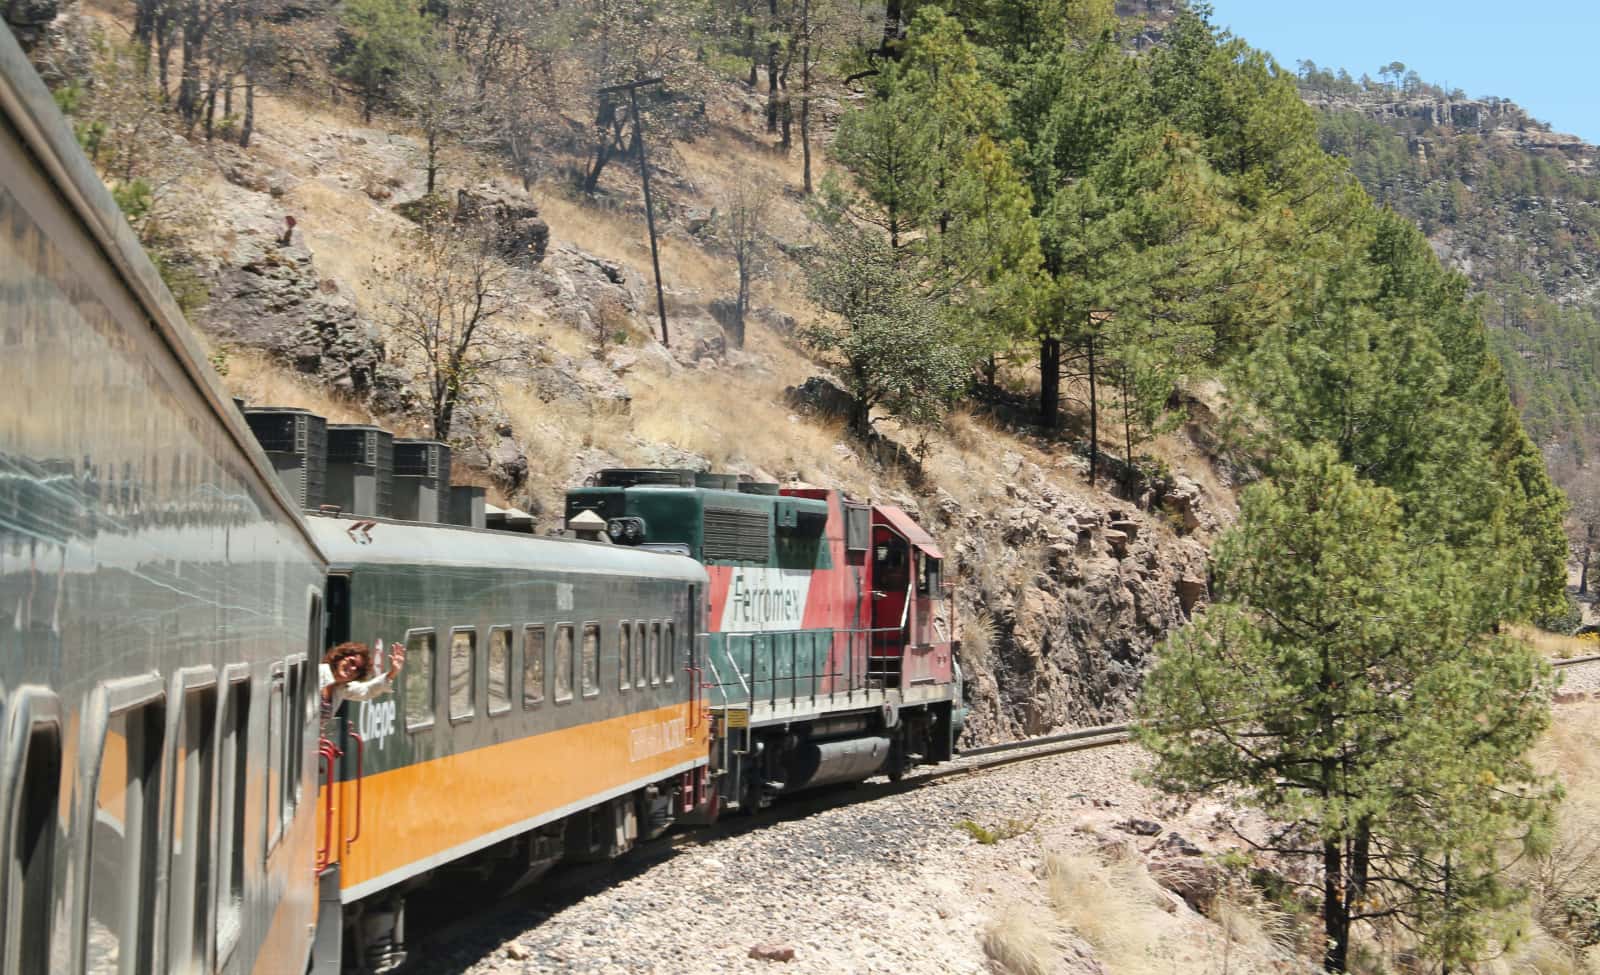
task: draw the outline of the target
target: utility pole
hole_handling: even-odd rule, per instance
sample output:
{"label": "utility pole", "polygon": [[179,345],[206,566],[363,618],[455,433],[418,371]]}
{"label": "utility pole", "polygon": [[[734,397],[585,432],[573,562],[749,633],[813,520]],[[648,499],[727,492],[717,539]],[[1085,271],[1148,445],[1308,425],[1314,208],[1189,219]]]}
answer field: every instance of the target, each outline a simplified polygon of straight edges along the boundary
{"label": "utility pole", "polygon": [[661,77],[654,77],[602,88],[597,93],[603,98],[611,94],[628,91],[634,126],[634,141],[638,150],[640,171],[658,303],[658,309],[661,325],[661,339],[664,346],[669,345],[668,326],[660,266],[649,174],[641,116],[637,100],[638,88],[660,84],[665,80]]}

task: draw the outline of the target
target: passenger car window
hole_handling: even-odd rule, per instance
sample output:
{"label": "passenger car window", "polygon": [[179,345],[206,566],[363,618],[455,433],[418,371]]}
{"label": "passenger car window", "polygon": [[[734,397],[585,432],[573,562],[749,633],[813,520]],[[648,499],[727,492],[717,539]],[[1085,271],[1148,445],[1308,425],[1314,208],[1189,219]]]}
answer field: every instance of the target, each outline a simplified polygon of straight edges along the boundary
{"label": "passenger car window", "polygon": [[541,623],[524,626],[523,650],[524,661],[523,707],[528,708],[536,707],[542,703],[545,697],[545,672],[546,636],[545,628]]}
{"label": "passenger car window", "polygon": [[450,699],[449,714],[452,722],[470,719],[475,714],[474,695],[476,652],[476,629],[456,629],[451,633],[450,664]]}
{"label": "passenger car window", "polygon": [[496,627],[490,631],[488,654],[488,709],[490,714],[500,714],[509,711],[511,706],[510,698],[512,677],[511,630],[507,627]]}
{"label": "passenger car window", "polygon": [[574,639],[573,626],[569,624],[559,624],[555,644],[555,685],[554,698],[557,703],[569,701],[573,698],[574,673]]}
{"label": "passenger car window", "polygon": [[635,687],[645,687],[648,681],[647,642],[647,624],[643,622],[637,622],[635,626],[634,639],[633,643],[635,664],[633,671]]}
{"label": "passenger car window", "polygon": [[157,804],[160,786],[164,724],[161,700],[111,714],[100,758],[100,770],[90,825],[89,877],[84,899],[89,904],[87,973],[126,975],[149,970],[155,900]]}
{"label": "passenger car window", "polygon": [[269,852],[276,847],[282,834],[283,812],[282,794],[284,782],[285,750],[283,728],[285,710],[287,706],[285,696],[285,675],[279,670],[272,674],[269,693],[267,719],[268,724],[266,773],[267,785],[267,811],[268,835],[267,848]]}
{"label": "passenger car window", "polygon": [[600,625],[596,623],[586,623],[584,627],[582,651],[582,673],[583,695],[588,698],[600,694],[599,668],[600,648]]}
{"label": "passenger car window", "polygon": [[421,730],[431,726],[434,721],[435,657],[435,633],[431,630],[409,633],[406,638],[407,658],[402,674],[407,731]]}
{"label": "passenger car window", "polygon": [[630,671],[632,662],[631,655],[631,624],[624,622],[618,625],[619,690],[626,690],[630,689]]}

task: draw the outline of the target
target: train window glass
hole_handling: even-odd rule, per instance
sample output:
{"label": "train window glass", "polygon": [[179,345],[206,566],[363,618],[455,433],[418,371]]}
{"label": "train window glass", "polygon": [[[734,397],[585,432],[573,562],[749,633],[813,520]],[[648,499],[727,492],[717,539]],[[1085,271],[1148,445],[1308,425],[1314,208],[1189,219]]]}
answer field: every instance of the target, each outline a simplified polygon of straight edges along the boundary
{"label": "train window glass", "polygon": [[569,701],[573,698],[574,661],[574,639],[573,626],[569,624],[560,624],[557,628],[555,647],[555,681],[554,700],[559,703]]}
{"label": "train window glass", "polygon": [[523,653],[523,708],[538,707],[543,701],[546,693],[545,684],[546,633],[543,624],[533,624],[524,626]]}
{"label": "train window glass", "polygon": [[434,721],[435,659],[435,633],[431,630],[408,632],[406,639],[406,664],[402,671],[407,731],[414,731],[431,727]]}
{"label": "train window glass", "polygon": [[58,724],[36,724],[29,733],[21,769],[20,805],[13,823],[7,870],[7,936],[18,939],[18,944],[7,952],[18,961],[18,972],[50,972],[50,948],[53,866],[61,776],[61,742]]}
{"label": "train window glass", "polygon": [[285,757],[284,716],[287,707],[283,672],[274,672],[271,677],[267,715],[267,752],[266,775],[267,813],[267,852],[275,849],[281,837],[283,820],[283,784]]}
{"label": "train window glass", "polygon": [[248,770],[248,752],[251,687],[247,677],[230,683],[226,689],[223,704],[219,777],[219,883],[216,917],[216,938],[219,958],[226,958],[236,944],[241,929],[244,869],[244,840]]}
{"label": "train window glass", "polygon": [[937,595],[940,587],[940,576],[941,560],[925,555],[918,557],[918,592],[922,595]]}
{"label": "train window glass", "polygon": [[600,656],[600,637],[601,629],[599,623],[586,623],[584,627],[582,649],[582,666],[581,671],[583,696],[588,697],[597,696],[600,692],[599,664]]}
{"label": "train window glass", "polygon": [[190,690],[183,699],[175,751],[172,834],[168,888],[167,963],[169,971],[179,973],[201,972],[205,959],[205,920],[210,897],[212,832],[210,828],[216,709],[216,687],[203,687]]}
{"label": "train window glass", "polygon": [[510,627],[495,627],[490,630],[488,653],[488,710],[490,714],[503,714],[511,709],[512,659],[511,632]]}
{"label": "train window glass", "polygon": [[457,629],[452,632],[451,639],[449,672],[450,676],[450,696],[449,715],[452,722],[470,719],[475,714],[474,699],[476,644],[476,629]]}
{"label": "train window glass", "polygon": [[675,640],[675,629],[672,621],[667,621],[662,624],[662,638],[661,642],[663,679],[665,683],[670,684],[674,682],[676,665]]}
{"label": "train window glass", "polygon": [[630,690],[631,644],[631,624],[627,622],[621,622],[618,627],[619,690]]}
{"label": "train window glass", "polygon": [[649,676],[651,685],[660,685],[662,678],[661,670],[660,643],[661,630],[659,622],[654,622],[650,625],[648,654]]}
{"label": "train window glass", "polygon": [[300,776],[303,760],[302,754],[304,742],[301,697],[304,692],[304,662],[296,661],[289,666],[287,691],[285,704],[286,724],[286,751],[284,793],[284,815],[287,820],[299,801],[302,789]]}
{"label": "train window glass", "polygon": [[89,915],[85,961],[89,975],[130,975],[151,970],[156,863],[156,845],[164,720],[160,700],[111,714],[108,722],[90,827],[89,882],[86,891]]}

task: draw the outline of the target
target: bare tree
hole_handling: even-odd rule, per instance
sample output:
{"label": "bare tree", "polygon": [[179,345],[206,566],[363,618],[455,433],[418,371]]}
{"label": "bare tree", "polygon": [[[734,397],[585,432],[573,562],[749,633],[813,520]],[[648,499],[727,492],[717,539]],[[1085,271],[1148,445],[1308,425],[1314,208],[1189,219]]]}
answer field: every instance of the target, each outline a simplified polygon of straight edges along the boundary
{"label": "bare tree", "polygon": [[430,195],[435,192],[440,165],[440,153],[445,140],[466,141],[470,130],[478,120],[475,103],[461,62],[449,49],[431,38],[422,45],[420,57],[402,73],[400,100],[424,134],[426,191]]}
{"label": "bare tree", "polygon": [[1590,471],[1579,468],[1569,482],[1567,492],[1571,507],[1567,520],[1567,531],[1570,547],[1580,566],[1578,595],[1587,595],[1589,591],[1589,570],[1597,547],[1600,543],[1600,488]]}
{"label": "bare tree", "polygon": [[441,206],[423,218],[402,258],[374,267],[376,283],[383,294],[380,317],[426,385],[435,438],[448,440],[461,396],[479,382],[483,369],[493,362],[489,349],[494,323],[509,307],[511,297],[507,269],[494,251],[493,234],[478,220],[459,218]]}
{"label": "bare tree", "polygon": [[743,347],[750,302],[751,283],[762,267],[769,243],[766,226],[776,191],[771,182],[759,176],[747,175],[736,180],[723,195],[721,208],[725,216],[727,243],[733,253],[737,270],[737,295],[732,340],[735,347]]}

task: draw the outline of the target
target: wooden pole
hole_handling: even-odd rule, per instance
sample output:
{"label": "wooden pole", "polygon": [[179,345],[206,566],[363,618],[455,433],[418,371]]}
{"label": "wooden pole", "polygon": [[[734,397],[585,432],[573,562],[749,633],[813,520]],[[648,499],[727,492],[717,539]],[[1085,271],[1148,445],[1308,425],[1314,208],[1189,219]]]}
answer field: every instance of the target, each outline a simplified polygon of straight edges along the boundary
{"label": "wooden pole", "polygon": [[648,165],[641,117],[637,102],[638,84],[629,88],[630,103],[634,118],[635,138],[639,152],[639,161],[655,282],[661,326],[661,336],[664,347],[669,345],[668,326],[660,266],[657,236],[654,220],[652,196],[650,186]]}
{"label": "wooden pole", "polygon": [[638,88],[659,84],[664,80],[660,76],[599,89],[601,96],[626,90],[629,95],[634,125],[634,140],[638,150],[640,171],[658,303],[658,309],[661,325],[661,339],[664,346],[669,345],[668,324],[660,266],[657,234],[654,222],[653,203],[649,178],[649,172],[642,119],[637,101]]}

